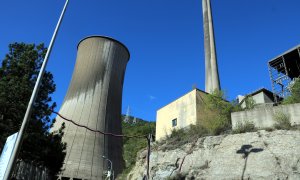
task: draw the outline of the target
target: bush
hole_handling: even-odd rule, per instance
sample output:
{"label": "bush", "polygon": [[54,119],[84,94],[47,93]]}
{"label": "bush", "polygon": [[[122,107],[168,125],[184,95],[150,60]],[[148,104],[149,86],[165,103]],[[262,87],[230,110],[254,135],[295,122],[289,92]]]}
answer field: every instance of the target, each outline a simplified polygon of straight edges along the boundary
{"label": "bush", "polygon": [[248,121],[243,122],[245,123],[238,122],[236,129],[233,130],[232,133],[235,134],[249,132],[253,132],[257,130],[255,126],[252,122]]}
{"label": "bush", "polygon": [[199,122],[198,123],[206,129],[207,129],[210,134],[213,135],[218,135],[230,129],[231,129],[231,113],[233,109],[233,108],[232,104],[225,100],[224,99],[224,93],[221,91],[214,91],[213,94],[208,94],[204,97],[203,102],[203,108],[201,109],[201,113],[202,117],[201,117]]}
{"label": "bush", "polygon": [[288,130],[292,128],[290,120],[290,115],[283,112],[275,112],[273,116],[273,117],[276,122],[274,126],[275,129],[283,129]]}
{"label": "bush", "polygon": [[[119,175],[120,179],[126,179],[126,176],[130,171],[135,164],[136,162],[136,158],[139,151],[147,147],[147,142],[146,138],[123,138],[123,157],[125,162],[125,166],[123,170],[122,174]],[[140,136],[147,135],[150,133],[155,134],[155,122],[147,122],[140,119],[138,119],[137,123],[133,124],[122,122],[122,131],[124,135],[131,136]]]}
{"label": "bush", "polygon": [[243,111],[244,110],[239,103],[235,100],[234,99],[231,103],[232,107],[231,112],[236,112]]}
{"label": "bush", "polygon": [[246,105],[245,110],[249,110],[254,109],[256,103],[254,99],[252,99],[254,98],[250,96],[246,96],[245,99],[245,107]]}
{"label": "bush", "polygon": [[187,133],[186,132],[184,129],[174,129],[171,131],[171,135],[170,133],[169,138],[180,138],[186,136]]}
{"label": "bush", "polygon": [[160,142],[159,143],[160,149],[164,151],[167,150],[172,150],[178,148],[187,143],[192,143],[199,139],[198,138],[208,135],[208,131],[200,125],[191,125],[187,128],[183,129],[174,129],[168,137],[164,140]]}
{"label": "bush", "polygon": [[300,78],[297,78],[294,83],[291,87],[290,89],[291,93],[291,96],[287,97],[283,102],[283,104],[289,104],[300,103]]}

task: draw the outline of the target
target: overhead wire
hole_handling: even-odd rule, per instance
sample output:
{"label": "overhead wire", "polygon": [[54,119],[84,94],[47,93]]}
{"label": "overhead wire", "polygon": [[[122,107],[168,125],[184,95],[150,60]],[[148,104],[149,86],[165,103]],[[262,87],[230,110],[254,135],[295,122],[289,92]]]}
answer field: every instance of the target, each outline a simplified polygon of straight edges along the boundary
{"label": "overhead wire", "polygon": [[59,113],[55,111],[51,110],[51,112],[57,115],[61,118],[79,127],[82,127],[90,131],[98,133],[105,135],[107,135],[117,137],[135,138],[148,138],[148,135],[138,136],[131,136],[120,134],[116,134],[107,132],[103,132],[99,130],[95,130],[84,125],[79,124],[70,119],[69,119],[65,117]]}
{"label": "overhead wire", "polygon": [[57,115],[64,120],[69,122],[79,127],[81,127],[93,132],[103,134],[101,135],[106,135],[115,137],[126,138],[146,138],[147,140],[147,152],[148,150],[147,157],[147,168],[146,166],[147,171],[146,171],[147,173],[145,178],[148,180],[150,176],[150,172],[149,174],[150,168],[150,154],[151,149],[150,145],[151,145],[152,134],[145,135],[141,136],[130,136],[121,134],[117,134],[106,132],[104,132],[90,128],[84,125],[79,124],[70,119],[69,119],[65,117],[59,113],[51,109],[50,110],[51,112]]}

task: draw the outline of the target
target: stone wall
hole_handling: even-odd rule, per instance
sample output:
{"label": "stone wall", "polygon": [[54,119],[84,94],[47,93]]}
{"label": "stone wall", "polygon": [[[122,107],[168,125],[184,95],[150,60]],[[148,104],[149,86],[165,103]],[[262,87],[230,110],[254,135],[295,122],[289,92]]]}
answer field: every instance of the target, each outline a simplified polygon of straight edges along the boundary
{"label": "stone wall", "polygon": [[253,122],[256,127],[259,128],[267,128],[271,127],[275,124],[274,115],[275,113],[279,113],[282,112],[289,115],[292,125],[299,125],[300,123],[300,103],[296,104],[295,104],[276,106],[272,107],[268,106],[255,108],[253,110],[249,110],[231,113],[232,128],[235,129],[239,123],[243,124],[247,121],[249,122]]}

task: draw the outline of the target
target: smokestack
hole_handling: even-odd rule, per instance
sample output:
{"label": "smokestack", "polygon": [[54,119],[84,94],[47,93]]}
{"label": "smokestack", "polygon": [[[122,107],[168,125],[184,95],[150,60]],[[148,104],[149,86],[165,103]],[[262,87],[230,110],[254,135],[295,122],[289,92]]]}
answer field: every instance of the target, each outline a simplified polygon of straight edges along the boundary
{"label": "smokestack", "polygon": [[[108,132],[118,134],[122,134],[121,125],[121,110],[123,82],[127,63],[130,55],[128,49],[121,43],[109,37],[97,36],[92,36],[84,39],[79,42],[76,62],[70,85],[59,113],[65,117],[73,120],[77,123],[103,132]],[[63,177],[83,179],[102,179],[104,170],[107,170],[107,161],[101,157],[106,156],[113,164],[113,169],[116,175],[120,172],[123,164],[122,151],[122,139],[103,135],[89,131],[84,128],[76,126],[63,120],[58,115],[53,130],[59,129],[63,121],[66,125],[65,133],[62,140],[67,143],[67,152],[62,170],[60,176]]]}
{"label": "smokestack", "polygon": [[220,90],[220,84],[217,61],[215,43],[214,37],[213,18],[212,20],[211,5],[210,0],[202,0],[203,12],[204,33],[204,37],[205,57],[205,91],[209,93],[211,93],[215,90]]}

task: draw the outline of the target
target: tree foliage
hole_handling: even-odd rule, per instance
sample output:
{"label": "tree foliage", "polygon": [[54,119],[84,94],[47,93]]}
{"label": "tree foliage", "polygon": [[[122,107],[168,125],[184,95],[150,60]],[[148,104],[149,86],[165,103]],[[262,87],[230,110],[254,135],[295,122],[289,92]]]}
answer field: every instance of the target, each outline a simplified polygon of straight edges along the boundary
{"label": "tree foliage", "polygon": [[254,108],[256,103],[252,96],[246,96],[245,99],[245,109],[248,110],[253,109]]}
{"label": "tree foliage", "polygon": [[[125,161],[125,167],[121,175],[120,174],[120,179],[125,179],[125,177],[129,172],[135,164],[138,151],[139,151],[147,147],[147,143],[146,138],[124,138],[123,141],[123,157]],[[122,122],[122,130],[124,135],[131,136],[139,136],[148,135],[149,133],[154,134],[155,134],[155,122],[148,122],[138,118],[136,123],[129,123]],[[132,122],[132,121],[135,117],[130,117],[130,121]],[[124,120],[124,115],[123,118]]]}
{"label": "tree foliage", "polygon": [[[45,48],[43,44],[38,45],[21,43],[14,43],[9,45],[9,50],[2,62],[2,66],[0,68],[0,151],[3,147],[6,139],[9,135],[19,131],[27,106],[34,86],[47,49]],[[51,113],[50,109],[54,108],[56,104],[52,102],[50,95],[54,92],[56,87],[51,73],[46,71],[43,77],[39,93],[35,102],[30,121],[27,128],[24,138],[23,146],[21,148],[19,159],[36,162],[38,164],[44,165],[50,169],[54,175],[56,173],[60,170],[65,154],[65,144],[60,142],[63,134],[63,127],[57,132],[53,133],[49,133],[49,129],[51,125],[51,121],[50,117]]]}
{"label": "tree foliage", "polygon": [[215,91],[211,94],[208,94],[204,97],[203,102],[203,106],[201,114],[203,114],[202,115],[199,122],[197,123],[203,127],[208,130],[209,133],[213,135],[218,135],[225,131],[230,129],[231,127],[231,113],[233,109],[233,105],[227,101],[225,100],[224,93],[221,91]]}
{"label": "tree foliage", "polygon": [[300,103],[300,78],[297,78],[291,88],[291,96],[287,97],[283,102],[283,104],[289,104]]}

